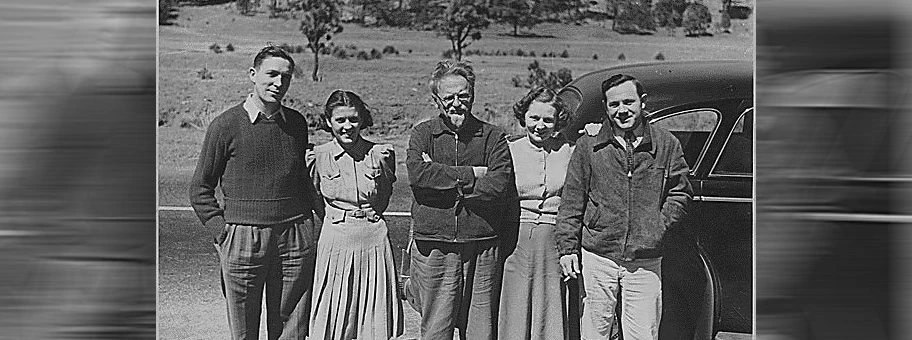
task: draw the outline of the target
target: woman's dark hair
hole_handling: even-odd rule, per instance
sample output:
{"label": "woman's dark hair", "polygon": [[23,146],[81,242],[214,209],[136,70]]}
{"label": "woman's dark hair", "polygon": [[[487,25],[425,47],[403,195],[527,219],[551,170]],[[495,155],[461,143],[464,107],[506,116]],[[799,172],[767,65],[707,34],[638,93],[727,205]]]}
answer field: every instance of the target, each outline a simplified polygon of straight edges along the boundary
{"label": "woman's dark hair", "polygon": [[535,87],[528,92],[523,98],[513,105],[513,111],[516,118],[519,122],[521,126],[525,127],[525,115],[529,108],[532,102],[539,102],[551,105],[556,110],[555,117],[555,125],[554,130],[557,131],[564,127],[569,119],[569,113],[560,97],[552,90],[544,87]]}
{"label": "woman's dark hair", "polygon": [[319,129],[332,133],[332,128],[325,123],[332,118],[333,110],[338,107],[353,107],[358,114],[360,123],[360,129],[364,129],[373,126],[373,121],[370,111],[358,95],[350,91],[336,90],[331,93],[326,102],[324,111],[321,115],[321,120],[319,124]]}

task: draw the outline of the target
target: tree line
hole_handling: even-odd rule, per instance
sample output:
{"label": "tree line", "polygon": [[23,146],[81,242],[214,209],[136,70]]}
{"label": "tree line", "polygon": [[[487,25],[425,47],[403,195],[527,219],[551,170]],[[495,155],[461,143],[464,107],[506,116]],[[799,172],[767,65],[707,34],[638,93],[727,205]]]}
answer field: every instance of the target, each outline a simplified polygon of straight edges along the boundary
{"label": "tree line", "polygon": [[[467,47],[474,41],[481,39],[481,31],[496,23],[510,25],[513,35],[520,35],[520,28],[531,29],[542,22],[577,22],[591,15],[592,6],[600,7],[598,1],[586,0],[346,0],[272,0],[233,0],[238,10],[241,14],[252,14],[264,6],[270,17],[300,21],[299,29],[308,41],[307,46],[314,54],[312,79],[318,82],[319,54],[334,35],[342,32],[342,7],[355,8],[355,19],[366,25],[369,17],[372,25],[400,27],[435,31],[450,42],[453,59],[461,60]],[[611,29],[622,34],[650,34],[661,28],[671,30],[682,26],[688,36],[698,36],[706,34],[711,25],[712,15],[702,0],[634,0],[604,0],[604,15],[613,19]],[[166,24],[173,16],[173,7],[180,0],[159,0],[160,24]],[[722,7],[719,27],[726,32],[730,26],[730,12],[733,0],[704,0],[721,2]],[[184,0],[183,3],[207,4],[220,1],[206,0]]]}

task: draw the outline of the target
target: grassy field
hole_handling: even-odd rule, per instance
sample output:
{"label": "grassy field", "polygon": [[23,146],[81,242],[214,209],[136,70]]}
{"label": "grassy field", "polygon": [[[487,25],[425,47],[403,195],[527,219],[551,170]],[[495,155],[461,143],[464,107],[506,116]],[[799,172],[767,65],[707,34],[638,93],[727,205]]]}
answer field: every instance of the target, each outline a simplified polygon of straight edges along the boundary
{"label": "grassy field", "polygon": [[[251,88],[245,74],[254,54],[269,41],[278,44],[305,45],[305,41],[293,21],[267,20],[264,15],[252,17],[241,16],[220,6],[180,7],[174,26],[159,26],[159,118],[161,125],[158,135],[159,206],[188,207],[187,189],[204,135],[202,130],[181,127],[182,122],[193,122],[196,116],[217,113],[241,101]],[[475,113],[481,118],[518,132],[510,108],[528,89],[513,87],[511,80],[516,75],[526,76],[528,64],[536,59],[548,72],[567,67],[577,76],[610,66],[653,60],[659,52],[668,60],[711,59],[753,59],[753,29],[750,23],[735,20],[733,33],[701,38],[685,38],[680,31],[675,38],[663,32],[650,36],[625,36],[609,31],[610,22],[580,25],[543,24],[534,28],[535,38],[509,36],[510,27],[496,26],[483,32],[483,39],[472,44],[469,48],[487,51],[524,49],[539,54],[568,50],[569,58],[540,58],[500,56],[469,56],[478,74]],[[316,116],[329,93],[340,88],[355,91],[373,108],[376,126],[364,133],[370,140],[394,144],[396,150],[398,179],[389,211],[408,211],[411,199],[404,163],[408,128],[436,114],[426,84],[428,75],[450,43],[430,32],[346,25],[343,32],[333,39],[336,45],[354,44],[361,51],[394,46],[400,53],[369,61],[320,56],[321,83],[309,79],[313,56],[308,53],[293,54],[306,76],[294,80],[284,103],[312,117]],[[219,290],[217,260],[211,241],[213,231],[204,230],[191,211],[162,211],[159,215],[159,333],[160,339],[199,339],[228,338],[224,302]],[[390,218],[392,244],[405,247],[408,219]],[[417,315],[406,305],[406,333],[402,338],[418,338]],[[236,51],[217,54],[208,49],[214,42],[223,48],[230,43]],[[313,131],[312,140],[318,144],[329,140],[330,136],[321,131]],[[204,67],[213,73],[213,80],[202,80],[196,73]],[[624,53],[625,60],[617,60]]]}

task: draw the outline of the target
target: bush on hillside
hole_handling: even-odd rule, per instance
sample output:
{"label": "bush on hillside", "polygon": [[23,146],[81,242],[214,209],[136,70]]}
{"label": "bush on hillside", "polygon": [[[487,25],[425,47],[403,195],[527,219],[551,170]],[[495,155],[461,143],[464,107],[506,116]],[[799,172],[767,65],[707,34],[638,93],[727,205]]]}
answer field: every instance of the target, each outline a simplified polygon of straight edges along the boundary
{"label": "bush on hillside", "polygon": [[705,35],[711,24],[711,17],[708,7],[700,3],[691,3],[683,14],[683,25],[686,36],[698,36]]}

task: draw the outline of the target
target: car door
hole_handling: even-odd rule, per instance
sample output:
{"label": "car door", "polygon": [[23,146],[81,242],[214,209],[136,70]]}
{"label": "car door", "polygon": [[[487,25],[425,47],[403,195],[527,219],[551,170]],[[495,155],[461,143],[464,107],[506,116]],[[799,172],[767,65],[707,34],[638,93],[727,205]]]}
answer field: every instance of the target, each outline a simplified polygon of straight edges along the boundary
{"label": "car door", "polygon": [[[741,98],[689,104],[662,110],[650,116],[651,123],[665,128],[679,139],[691,170],[690,180],[694,190],[694,200],[688,210],[688,215],[680,230],[669,232],[666,257],[663,261],[667,295],[664,299],[668,321],[663,330],[663,338],[672,338],[671,333],[693,333],[695,338],[711,337],[715,331],[724,331],[750,333],[752,326],[752,215],[753,118],[752,100]],[[688,310],[691,315],[679,315]]]}

